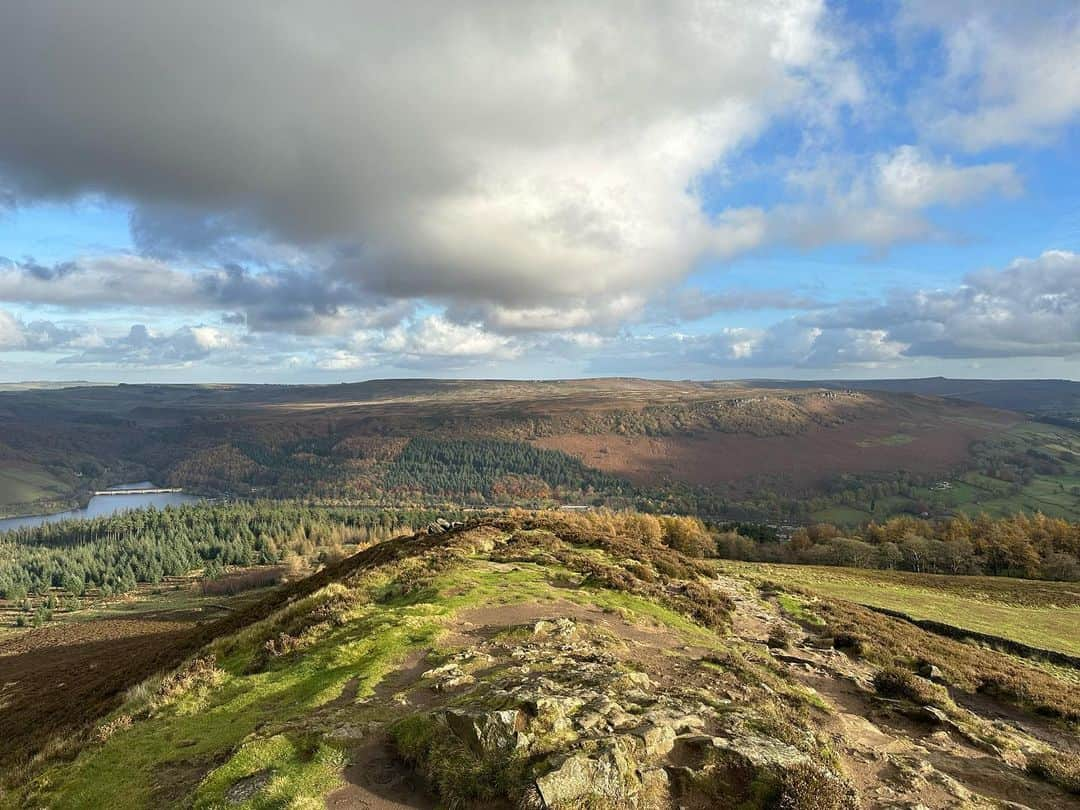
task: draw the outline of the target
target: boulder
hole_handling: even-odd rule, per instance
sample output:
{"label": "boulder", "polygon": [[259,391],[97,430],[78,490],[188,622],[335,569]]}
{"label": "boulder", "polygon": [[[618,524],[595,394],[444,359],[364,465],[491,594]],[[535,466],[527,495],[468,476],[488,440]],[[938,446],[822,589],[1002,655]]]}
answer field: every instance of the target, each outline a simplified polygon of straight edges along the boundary
{"label": "boulder", "polygon": [[673,749],[676,738],[675,731],[668,725],[647,722],[634,729],[631,734],[641,741],[644,756],[649,760],[656,760],[667,756]]}
{"label": "boulder", "polygon": [[633,751],[635,744],[621,738],[614,738],[607,747],[591,755],[579,751],[565,758],[556,767],[535,779],[535,787],[544,808],[589,806],[594,803],[604,806],[605,799],[610,806],[635,807],[642,785]]}
{"label": "boulder", "polygon": [[944,673],[935,665],[928,662],[923,662],[920,666],[918,672],[919,675],[936,683],[944,683],[945,679]]}
{"label": "boulder", "polygon": [[550,808],[564,806],[573,806],[589,798],[604,795],[606,789],[611,789],[617,786],[618,778],[617,770],[610,761],[591,758],[581,752],[567,758],[555,768],[535,780],[535,786],[544,808]]}
{"label": "boulder", "polygon": [[689,764],[694,776],[683,785],[693,792],[702,782],[711,783],[712,789],[707,792],[707,798],[720,806],[741,806],[746,802],[768,797],[779,806],[798,808],[825,807],[855,810],[859,806],[857,793],[849,783],[814,761],[799,749],[774,739],[761,737],[707,737],[703,735],[685,735],[676,739],[675,758],[686,762],[687,746],[702,757],[699,765]]}
{"label": "boulder", "polygon": [[233,783],[225,792],[225,799],[230,804],[243,804],[260,792],[272,781],[273,771],[266,769],[240,779]]}
{"label": "boulder", "polygon": [[562,696],[543,695],[524,699],[521,703],[522,708],[535,718],[536,722],[545,729],[552,732],[569,731],[572,725],[571,717],[579,711],[586,701],[581,698],[573,696]]}
{"label": "boulder", "polygon": [[439,667],[428,670],[421,674],[421,680],[433,681],[432,688],[440,692],[475,683],[475,677],[463,671],[456,662],[450,662]]}
{"label": "boulder", "polygon": [[560,617],[555,619],[543,619],[539,620],[534,624],[533,633],[536,636],[555,636],[566,639],[572,638],[576,633],[576,624],[571,620],[564,617]]}
{"label": "boulder", "polygon": [[527,723],[525,716],[520,710],[514,709],[486,712],[480,712],[455,709],[448,709],[443,714],[444,720],[451,731],[475,753],[479,755],[503,755],[527,747],[528,739],[524,733]]}

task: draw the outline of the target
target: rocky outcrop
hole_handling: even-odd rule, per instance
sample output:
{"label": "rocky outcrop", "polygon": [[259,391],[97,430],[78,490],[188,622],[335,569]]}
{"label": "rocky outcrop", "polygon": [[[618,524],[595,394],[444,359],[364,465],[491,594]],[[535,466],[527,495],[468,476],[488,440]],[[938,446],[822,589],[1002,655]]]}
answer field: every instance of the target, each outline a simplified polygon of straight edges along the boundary
{"label": "rocky outcrop", "polygon": [[[791,794],[789,774],[809,775],[813,783],[854,795],[846,783],[792,745],[762,736],[756,729],[763,721],[748,707],[737,708],[716,698],[704,703],[700,690],[659,687],[647,673],[628,668],[601,637],[567,617],[544,619],[456,655],[454,660],[423,674],[435,688],[470,677],[470,662],[480,661],[497,671],[490,679],[480,678],[457,698],[462,704],[432,713],[440,746],[449,745],[495,767],[514,771],[518,794],[508,797],[535,808],[659,808],[679,805],[679,795],[708,802],[717,785],[730,783],[732,774],[772,796]],[[442,761],[461,764],[456,756],[443,756]],[[422,764],[429,770],[440,767],[437,762]],[[813,805],[791,804],[792,810]],[[843,803],[823,807],[848,808]]]}

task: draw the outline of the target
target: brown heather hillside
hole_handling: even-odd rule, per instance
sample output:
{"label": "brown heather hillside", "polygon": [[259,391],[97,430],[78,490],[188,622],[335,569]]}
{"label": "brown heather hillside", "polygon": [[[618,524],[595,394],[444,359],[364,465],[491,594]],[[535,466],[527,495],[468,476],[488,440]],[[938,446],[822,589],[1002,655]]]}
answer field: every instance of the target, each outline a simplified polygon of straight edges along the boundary
{"label": "brown heather hillside", "polygon": [[859,396],[837,403],[812,394],[805,400],[775,402],[767,397],[746,406],[746,418],[692,433],[671,432],[664,436],[567,433],[536,439],[538,445],[576,455],[589,465],[647,485],[673,480],[706,486],[735,483],[760,476],[777,476],[796,489],[820,484],[831,476],[904,470],[919,474],[943,474],[968,459],[971,444],[1020,421],[1018,416],[982,407],[960,407],[932,399],[899,397],[891,395]]}
{"label": "brown heather hillside", "polygon": [[[5,465],[45,471],[70,496],[119,481],[148,479],[210,493],[258,494],[263,496],[370,499],[397,492],[384,479],[411,439],[503,441],[566,452],[590,467],[648,486],[678,482],[705,487],[755,488],[765,475],[777,489],[794,494],[844,473],[942,474],[968,460],[971,442],[1004,431],[1023,417],[963,403],[908,395],[807,388],[759,388],[749,384],[608,379],[540,382],[488,381],[383,381],[335,386],[124,386],[0,392],[0,411],[5,412]],[[491,501],[494,484],[456,481],[431,491],[427,477],[407,487],[409,494]],[[525,491],[572,499],[598,494],[548,480],[525,487]],[[519,491],[520,476],[533,472],[519,467],[481,475],[507,476],[499,492]]]}

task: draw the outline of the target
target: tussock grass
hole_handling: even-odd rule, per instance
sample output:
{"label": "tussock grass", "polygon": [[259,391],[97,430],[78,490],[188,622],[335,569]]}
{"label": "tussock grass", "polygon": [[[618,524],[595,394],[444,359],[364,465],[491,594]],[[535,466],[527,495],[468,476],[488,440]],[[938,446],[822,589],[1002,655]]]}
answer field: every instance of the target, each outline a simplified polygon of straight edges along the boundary
{"label": "tussock grass", "polygon": [[266,772],[270,778],[268,783],[244,805],[252,810],[270,810],[274,808],[305,806],[305,800],[315,801],[339,782],[339,773],[345,764],[345,755],[341,750],[310,739],[297,739],[281,734],[245,744],[224,764],[214,770],[202,781],[195,793],[192,804],[196,810],[209,810],[236,803],[226,799],[227,791],[242,779]]}
{"label": "tussock grass", "polygon": [[883,696],[906,699],[921,706],[931,706],[944,710],[955,711],[955,706],[944,687],[916,675],[908,670],[894,666],[890,666],[876,672],[873,679],[873,684],[876,691]]}
{"label": "tussock grass", "polygon": [[405,760],[418,769],[448,807],[485,806],[509,796],[514,797],[523,795],[526,787],[525,764],[520,758],[509,756],[484,756],[475,754],[433,716],[421,714],[404,718],[393,725],[390,730],[395,746]]}
{"label": "tussock grass", "polygon": [[985,692],[1021,708],[1074,723],[1080,722],[1080,692],[1075,682],[1055,675],[1049,670],[1001,652],[962,642],[925,631],[908,622],[890,617],[847,602],[823,600],[819,608],[834,638],[858,638],[863,657],[881,666],[911,670],[919,661],[938,666],[950,685],[968,692]]}
{"label": "tussock grass", "polygon": [[1034,753],[1028,757],[1027,768],[1028,772],[1062,788],[1074,794],[1080,795],[1080,754],[1072,752],[1055,752]]}

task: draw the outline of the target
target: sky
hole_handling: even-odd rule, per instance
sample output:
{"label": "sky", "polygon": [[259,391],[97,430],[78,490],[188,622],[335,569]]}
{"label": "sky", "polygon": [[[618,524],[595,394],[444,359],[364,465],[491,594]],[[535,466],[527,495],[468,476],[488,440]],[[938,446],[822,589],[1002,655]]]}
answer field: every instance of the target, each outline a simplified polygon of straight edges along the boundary
{"label": "sky", "polygon": [[1080,5],[1073,0],[896,0],[874,3],[815,0],[514,0],[268,3],[264,1],[20,0],[0,4],[0,380],[312,383],[392,377],[560,378],[617,375],[667,378],[1080,377]]}

